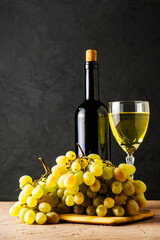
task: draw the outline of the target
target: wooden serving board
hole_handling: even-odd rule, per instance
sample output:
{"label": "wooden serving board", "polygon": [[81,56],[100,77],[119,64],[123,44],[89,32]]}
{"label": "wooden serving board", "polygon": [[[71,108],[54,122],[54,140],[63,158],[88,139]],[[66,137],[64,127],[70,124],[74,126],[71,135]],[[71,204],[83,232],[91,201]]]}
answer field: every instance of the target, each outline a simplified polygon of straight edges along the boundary
{"label": "wooden serving board", "polygon": [[153,217],[155,214],[152,212],[148,210],[142,210],[144,211],[140,211],[139,214],[138,214],[134,216],[114,217],[110,217],[108,216],[104,217],[92,216],[85,215],[69,214],[60,214],[60,219],[69,222],[81,223],[96,224],[114,225],[128,224],[127,223],[135,222],[147,219]]}

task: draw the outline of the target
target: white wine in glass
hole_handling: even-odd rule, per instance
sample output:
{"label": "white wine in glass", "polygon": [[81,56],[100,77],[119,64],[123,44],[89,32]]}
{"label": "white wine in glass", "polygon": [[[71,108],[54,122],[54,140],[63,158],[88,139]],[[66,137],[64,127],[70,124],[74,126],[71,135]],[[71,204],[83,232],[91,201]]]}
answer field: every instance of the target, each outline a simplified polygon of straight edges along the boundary
{"label": "white wine in glass", "polygon": [[112,132],[115,138],[121,147],[127,154],[126,161],[129,164],[133,164],[134,166],[134,159],[133,154],[137,149],[142,142],[146,133],[148,126],[150,113],[149,110],[149,103],[146,101],[121,101],[117,102],[110,102],[109,105],[109,120]]}

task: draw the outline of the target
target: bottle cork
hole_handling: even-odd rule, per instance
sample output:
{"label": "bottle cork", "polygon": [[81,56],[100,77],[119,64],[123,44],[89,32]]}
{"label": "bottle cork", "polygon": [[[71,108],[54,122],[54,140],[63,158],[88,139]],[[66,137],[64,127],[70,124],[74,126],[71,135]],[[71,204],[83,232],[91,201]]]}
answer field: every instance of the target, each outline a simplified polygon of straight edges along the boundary
{"label": "bottle cork", "polygon": [[88,62],[95,61],[96,63],[97,59],[97,51],[92,49],[88,49],[90,50],[86,50],[86,62]]}

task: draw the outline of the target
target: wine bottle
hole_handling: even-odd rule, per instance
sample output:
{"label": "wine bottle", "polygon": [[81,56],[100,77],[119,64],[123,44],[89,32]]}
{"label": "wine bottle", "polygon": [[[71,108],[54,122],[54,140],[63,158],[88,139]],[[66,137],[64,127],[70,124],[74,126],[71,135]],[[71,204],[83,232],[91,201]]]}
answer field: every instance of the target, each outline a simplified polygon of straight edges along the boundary
{"label": "wine bottle", "polygon": [[106,106],[100,101],[99,96],[99,87],[98,72],[97,51],[95,50],[87,50],[86,52],[85,73],[85,98],[84,102],[80,105],[76,111],[75,116],[75,139],[76,153],[77,155],[81,154],[80,150],[77,145],[77,143],[80,145],[85,155],[87,155],[91,153],[95,153],[100,155],[102,159],[110,160],[110,131],[108,117],[108,112]]}

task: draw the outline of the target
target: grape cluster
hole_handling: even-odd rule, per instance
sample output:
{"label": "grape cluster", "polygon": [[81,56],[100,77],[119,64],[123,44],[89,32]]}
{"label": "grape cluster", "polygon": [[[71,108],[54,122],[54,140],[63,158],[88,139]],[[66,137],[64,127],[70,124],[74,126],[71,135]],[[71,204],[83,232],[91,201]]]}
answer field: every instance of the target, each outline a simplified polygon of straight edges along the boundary
{"label": "grape cluster", "polygon": [[50,223],[58,223],[60,219],[59,214],[64,213],[86,214],[92,216],[96,215],[100,217],[114,216],[121,217],[125,215],[133,216],[139,212],[139,208],[144,208],[148,205],[144,195],[147,186],[140,180],[133,180],[131,176],[135,173],[135,166],[123,163],[116,167],[109,161],[101,159],[99,155],[93,154],[86,156],[82,153],[82,155],[78,156],[72,151],[68,151],[65,156],[61,156],[57,157],[56,162],[57,164],[50,170],[45,164],[46,173],[38,180],[33,181],[31,177],[26,175],[19,178],[19,183],[21,191],[19,195],[18,200],[10,209],[9,212],[11,216],[19,216],[20,221],[29,224],[36,222],[38,224],[43,224],[48,221]]}

